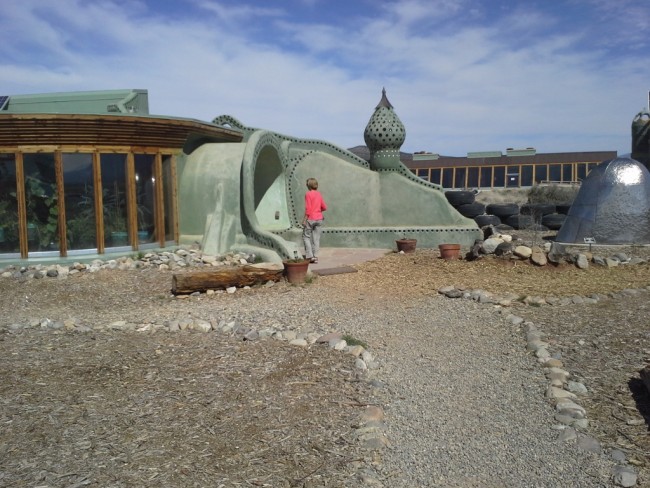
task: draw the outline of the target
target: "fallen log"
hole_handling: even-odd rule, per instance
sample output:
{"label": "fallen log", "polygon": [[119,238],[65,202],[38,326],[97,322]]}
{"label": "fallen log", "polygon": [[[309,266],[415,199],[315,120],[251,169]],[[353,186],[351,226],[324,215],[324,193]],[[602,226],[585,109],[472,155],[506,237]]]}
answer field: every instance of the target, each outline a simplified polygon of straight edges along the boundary
{"label": "fallen log", "polygon": [[211,289],[223,289],[234,286],[239,287],[248,286],[265,283],[269,281],[281,281],[283,274],[283,268],[280,266],[275,266],[271,264],[265,264],[265,267],[254,265],[218,268],[207,271],[199,271],[187,273],[178,273],[173,275],[172,280],[172,293],[175,295],[192,293],[197,291],[201,292]]}

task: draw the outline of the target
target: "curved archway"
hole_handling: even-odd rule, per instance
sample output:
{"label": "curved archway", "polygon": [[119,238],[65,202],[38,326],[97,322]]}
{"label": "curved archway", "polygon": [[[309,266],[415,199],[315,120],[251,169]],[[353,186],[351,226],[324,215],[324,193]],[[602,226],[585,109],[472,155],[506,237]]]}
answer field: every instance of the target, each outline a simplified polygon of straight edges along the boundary
{"label": "curved archway", "polygon": [[290,219],[287,202],[286,179],[283,165],[276,149],[271,146],[265,146],[260,151],[255,163],[253,183],[253,190],[255,214],[258,224],[262,229],[271,231],[278,230],[284,230],[290,227]]}

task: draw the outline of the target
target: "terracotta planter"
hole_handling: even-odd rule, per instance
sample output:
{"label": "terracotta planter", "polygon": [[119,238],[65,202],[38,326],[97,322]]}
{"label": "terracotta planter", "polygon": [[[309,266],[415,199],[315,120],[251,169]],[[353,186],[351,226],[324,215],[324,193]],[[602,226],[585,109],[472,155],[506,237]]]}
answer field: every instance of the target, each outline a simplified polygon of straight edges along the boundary
{"label": "terracotta planter", "polygon": [[440,255],[442,259],[449,260],[460,259],[460,244],[440,244],[439,247]]}
{"label": "terracotta planter", "polygon": [[403,251],[405,253],[413,253],[415,252],[417,240],[415,239],[396,239],[397,251],[399,252]]}
{"label": "terracotta planter", "polygon": [[294,262],[295,261],[283,261],[284,268],[285,274],[287,281],[293,284],[304,283],[306,280],[307,273],[310,260],[305,259]]}

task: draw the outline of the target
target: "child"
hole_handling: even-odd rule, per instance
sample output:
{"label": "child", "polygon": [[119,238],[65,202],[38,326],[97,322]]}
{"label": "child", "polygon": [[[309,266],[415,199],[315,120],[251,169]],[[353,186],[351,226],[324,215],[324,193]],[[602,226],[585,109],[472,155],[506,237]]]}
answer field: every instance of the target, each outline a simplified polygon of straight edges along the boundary
{"label": "child", "polygon": [[306,258],[310,259],[311,263],[318,263],[317,255],[320,247],[320,239],[323,216],[322,212],[326,210],[327,207],[318,189],[318,181],[314,178],[310,178],[306,181],[308,190],[305,195],[305,214],[303,220],[303,238],[306,254]]}

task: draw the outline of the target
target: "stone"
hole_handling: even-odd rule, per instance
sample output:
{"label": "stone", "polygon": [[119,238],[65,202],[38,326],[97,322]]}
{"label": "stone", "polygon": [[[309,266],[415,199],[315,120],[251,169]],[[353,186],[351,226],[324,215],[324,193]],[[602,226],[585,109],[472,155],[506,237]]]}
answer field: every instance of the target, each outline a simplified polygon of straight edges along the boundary
{"label": "stone", "polygon": [[289,341],[289,344],[297,346],[306,347],[308,346],[308,344],[306,340],[302,339],[294,339]]}
{"label": "stone", "polygon": [[605,265],[609,268],[618,266],[620,263],[617,259],[613,259],[608,257],[609,258],[605,258]]}
{"label": "stone", "polygon": [[588,419],[584,418],[586,419],[576,419],[573,423],[573,427],[577,429],[584,430],[585,430],[589,427],[589,423]]}
{"label": "stone", "polygon": [[368,367],[365,361],[364,362],[361,358],[357,358],[355,361],[355,368],[364,371],[368,369]]}
{"label": "stone", "polygon": [[323,335],[319,337],[316,341],[318,343],[322,344],[326,344],[330,343],[330,341],[334,340],[339,341],[342,337],[342,333],[332,332]]}
{"label": "stone", "polygon": [[513,253],[514,255],[523,259],[527,259],[531,257],[532,253],[531,247],[520,245],[514,248]]}
{"label": "stone", "polygon": [[550,246],[547,256],[548,261],[554,264],[558,264],[562,262],[566,259],[566,250],[565,246],[556,242],[552,242]]}
{"label": "stone", "polygon": [[568,381],[567,386],[567,390],[578,395],[587,395],[588,391],[585,385],[579,382],[572,381]]}
{"label": "stone", "polygon": [[564,425],[568,425],[568,426],[572,425],[575,421],[575,419],[571,416],[558,413],[556,413],[554,417],[557,421]]}
{"label": "stone", "polygon": [[354,345],[356,346],[348,346],[348,348],[346,348],[346,352],[356,357],[359,357],[364,351],[365,350],[363,346],[359,345]]}
{"label": "stone", "polygon": [[554,399],[566,398],[573,399],[577,398],[575,394],[563,389],[551,386],[547,389],[546,396],[547,398]]}
{"label": "stone", "polygon": [[506,242],[504,241],[495,248],[494,253],[497,256],[504,256],[512,253],[512,249],[513,247],[511,243],[510,242]]}
{"label": "stone", "polygon": [[606,263],[604,258],[600,256],[596,256],[595,254],[592,259],[593,264],[597,265],[598,266],[606,266]]}
{"label": "stone", "polygon": [[484,241],[482,246],[482,250],[484,254],[493,254],[498,246],[504,242],[504,240],[500,238],[496,237],[490,237]]}
{"label": "stone", "polygon": [[505,318],[513,325],[519,325],[523,323],[524,321],[525,320],[521,317],[510,314]]}
{"label": "stone", "polygon": [[259,339],[260,335],[257,330],[251,330],[243,336],[243,340],[248,341],[254,341]]}
{"label": "stone", "polygon": [[564,363],[560,360],[552,357],[550,358],[546,358],[544,362],[542,364],[546,367],[550,368],[551,367],[562,368]]}
{"label": "stone", "polygon": [[546,304],[546,300],[542,297],[534,296],[526,296],[523,301],[526,305],[539,306]]}
{"label": "stone", "polygon": [[540,251],[533,251],[530,258],[530,259],[532,263],[538,266],[544,266],[546,265],[548,261],[546,255],[543,251],[539,250]]}
{"label": "stone", "polygon": [[562,414],[571,416],[576,419],[581,419],[586,418],[586,412],[584,408],[569,399],[559,399],[556,405],[556,411]]}
{"label": "stone", "polygon": [[616,461],[619,462],[623,463],[626,461],[626,457],[625,453],[620,450],[616,449],[614,449],[609,453],[611,458]]}
{"label": "stone", "polygon": [[598,454],[602,452],[601,446],[598,440],[593,437],[586,435],[580,435],[578,438],[578,445],[581,449]]}
{"label": "stone", "polygon": [[569,428],[563,430],[560,434],[559,439],[560,442],[567,442],[575,440],[577,437],[577,433],[575,429]]}
{"label": "stone", "polygon": [[202,320],[195,321],[192,328],[201,332],[209,332],[213,329],[210,323],[206,321]]}
{"label": "stone", "polygon": [[637,475],[634,469],[628,466],[615,466],[613,469],[613,479],[614,483],[618,486],[625,487],[634,487],[637,483]]}
{"label": "stone", "polygon": [[589,262],[585,254],[578,254],[576,261],[576,266],[580,269],[588,269],[589,265]]}

